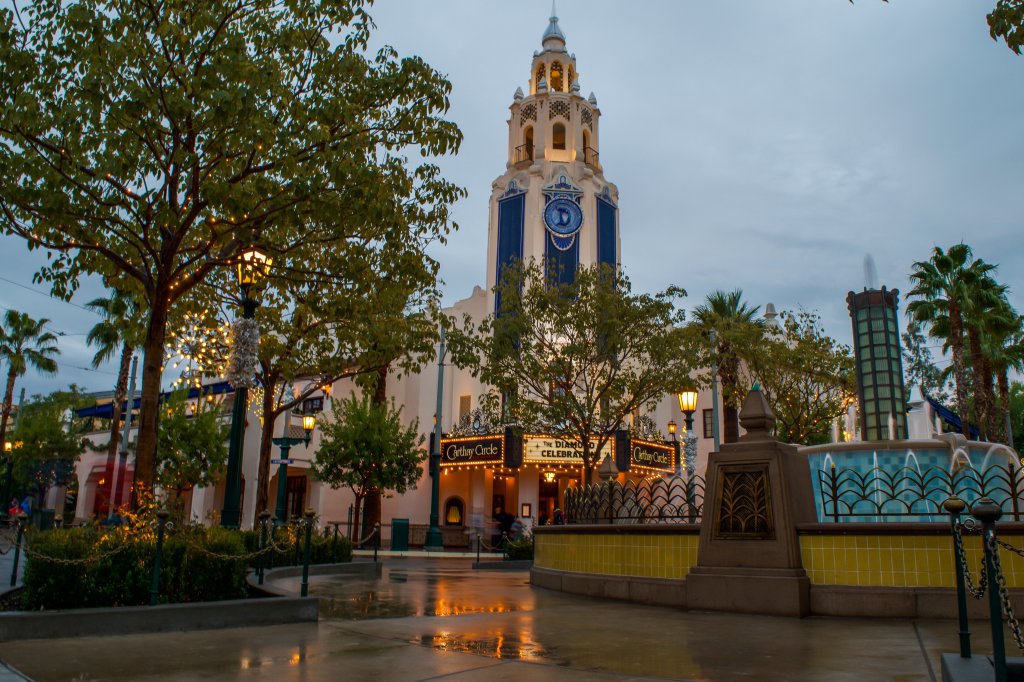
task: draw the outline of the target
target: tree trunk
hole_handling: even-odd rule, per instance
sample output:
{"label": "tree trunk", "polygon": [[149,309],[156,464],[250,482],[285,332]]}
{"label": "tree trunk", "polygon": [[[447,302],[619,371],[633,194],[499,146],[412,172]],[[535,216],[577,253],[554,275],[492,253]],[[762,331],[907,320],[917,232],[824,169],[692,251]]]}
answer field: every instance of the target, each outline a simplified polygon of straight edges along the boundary
{"label": "tree trunk", "polygon": [[736,406],[735,393],[738,380],[739,369],[737,361],[732,358],[727,358],[722,361],[719,372],[722,384],[722,397],[723,407],[722,411],[723,423],[722,443],[735,443],[739,438],[738,410]]}
{"label": "tree trunk", "polygon": [[[0,411],[0,444],[6,442],[8,422],[13,408],[13,394],[15,383],[17,377],[14,370],[10,369],[8,373],[7,382],[5,390],[2,411]],[[2,503],[7,504],[8,500],[3,500]]]}
{"label": "tree trunk", "polygon": [[975,325],[969,323],[966,327],[971,356],[973,403],[976,424],[979,430],[979,439],[988,441],[989,414],[986,403],[986,392],[984,382],[985,376],[985,362],[979,330]]}
{"label": "tree trunk", "polygon": [[996,399],[993,386],[995,378],[992,360],[983,353],[980,359],[982,371],[983,408],[986,415],[986,440],[994,442],[1003,442],[1002,431],[996,403]]}
{"label": "tree trunk", "polygon": [[[366,493],[365,517],[363,523],[362,537],[368,537],[375,524],[381,522],[382,504],[382,495],[383,491],[378,488],[370,488]],[[387,407],[387,378],[389,366],[385,365],[377,370],[373,400],[374,405]]]}
{"label": "tree trunk", "polygon": [[353,491],[355,494],[354,502],[353,533],[353,537],[349,539],[353,542],[354,547],[358,548],[357,543],[363,540],[366,536],[360,534],[360,515],[362,507],[363,495]]}
{"label": "tree trunk", "polygon": [[[97,492],[106,497],[109,507],[114,504],[114,473],[119,465],[118,456],[118,446],[120,442],[121,430],[121,406],[126,400],[128,378],[133,348],[125,342],[122,346],[118,375],[112,405],[112,414],[110,426],[106,472],[107,480],[102,490]],[[125,408],[130,412],[131,404]]]}
{"label": "tree trunk", "polygon": [[133,509],[138,509],[142,490],[152,491],[155,478],[155,465],[159,419],[162,374],[165,351],[164,345],[167,325],[169,308],[167,292],[160,288],[152,299],[151,315],[144,344],[144,356],[140,402],[140,413],[134,475],[131,498]]}
{"label": "tree trunk", "polygon": [[269,508],[269,490],[273,432],[276,415],[274,411],[274,398],[277,380],[276,376],[264,370],[264,384],[262,410],[264,417],[260,440],[256,509],[256,515]]}
{"label": "tree trunk", "polygon": [[1012,429],[1012,419],[1010,405],[1010,393],[1008,372],[1005,368],[998,374],[997,379],[1001,406],[1005,432],[1003,442],[1012,448],[1015,447]]}
{"label": "tree trunk", "polygon": [[949,313],[950,335],[949,341],[954,371],[956,402],[956,408],[961,421],[961,432],[964,436],[969,438],[970,434],[968,410],[966,368],[964,360],[963,337],[963,326],[959,307],[955,305],[950,305]]}

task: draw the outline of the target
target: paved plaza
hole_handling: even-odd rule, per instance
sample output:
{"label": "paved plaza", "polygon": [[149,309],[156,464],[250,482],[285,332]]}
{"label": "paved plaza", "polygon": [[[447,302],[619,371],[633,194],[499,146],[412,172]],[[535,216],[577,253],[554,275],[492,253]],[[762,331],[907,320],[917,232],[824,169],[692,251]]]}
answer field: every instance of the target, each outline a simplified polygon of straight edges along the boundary
{"label": "paved plaza", "polygon": [[[888,680],[904,682],[937,680],[939,652],[956,650],[955,624],[951,621],[921,621],[813,618],[795,619],[693,612],[591,599],[530,587],[526,571],[471,570],[467,559],[387,559],[381,580],[329,576],[313,579],[312,593],[322,598],[321,621],[316,624],[179,633],[0,643],[0,659],[33,680],[374,680],[387,681],[444,680],[628,680],[632,679],[841,681]],[[985,623],[974,625],[976,651],[987,652]],[[278,583],[297,590],[297,580]]]}

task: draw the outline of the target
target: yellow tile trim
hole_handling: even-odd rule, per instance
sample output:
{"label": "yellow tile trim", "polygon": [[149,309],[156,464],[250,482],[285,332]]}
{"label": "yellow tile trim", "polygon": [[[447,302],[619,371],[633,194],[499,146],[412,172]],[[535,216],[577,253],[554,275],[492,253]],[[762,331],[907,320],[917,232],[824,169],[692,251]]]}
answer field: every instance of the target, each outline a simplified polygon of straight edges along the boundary
{"label": "yellow tile trim", "polygon": [[627,576],[683,579],[696,563],[699,535],[672,535],[538,534],[535,538],[535,554],[534,565],[538,567],[572,572]]}
{"label": "yellow tile trim", "polygon": [[[936,536],[891,536],[805,535],[800,537],[800,542],[803,565],[812,583],[818,585],[855,585],[885,587],[955,587],[952,538],[948,535]],[[1024,587],[1024,558],[1002,549],[1000,556],[1008,587]],[[965,548],[969,569],[977,582],[983,556],[979,536],[965,536]],[[1024,548],[1024,536],[1006,536],[1001,539],[1015,546]]]}

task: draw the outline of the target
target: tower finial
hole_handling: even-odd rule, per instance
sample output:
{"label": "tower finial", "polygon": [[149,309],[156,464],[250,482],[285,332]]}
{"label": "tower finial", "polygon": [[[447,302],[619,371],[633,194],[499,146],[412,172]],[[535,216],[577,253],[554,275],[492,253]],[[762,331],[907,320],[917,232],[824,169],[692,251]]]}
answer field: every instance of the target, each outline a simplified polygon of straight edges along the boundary
{"label": "tower finial", "polygon": [[[565,51],[565,36],[559,26],[557,13],[556,0],[552,0],[551,16],[549,18],[549,24],[542,37],[542,45],[546,50],[551,49],[558,51]],[[560,46],[553,42],[549,43],[549,40],[554,41],[560,41]]]}

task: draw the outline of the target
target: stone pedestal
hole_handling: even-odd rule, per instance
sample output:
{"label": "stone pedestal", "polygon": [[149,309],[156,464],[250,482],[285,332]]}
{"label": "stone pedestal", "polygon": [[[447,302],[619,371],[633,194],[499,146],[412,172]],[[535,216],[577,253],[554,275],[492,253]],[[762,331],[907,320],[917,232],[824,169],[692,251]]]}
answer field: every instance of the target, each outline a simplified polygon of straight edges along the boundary
{"label": "stone pedestal", "polygon": [[709,457],[706,491],[697,565],[686,578],[689,608],[794,616],[804,616],[810,612],[810,584],[802,565],[796,524],[815,522],[810,475],[806,459],[799,454],[796,447],[778,442],[770,434],[776,420],[761,391],[755,387],[746,397],[739,419],[746,432],[736,443],[727,444]]}

